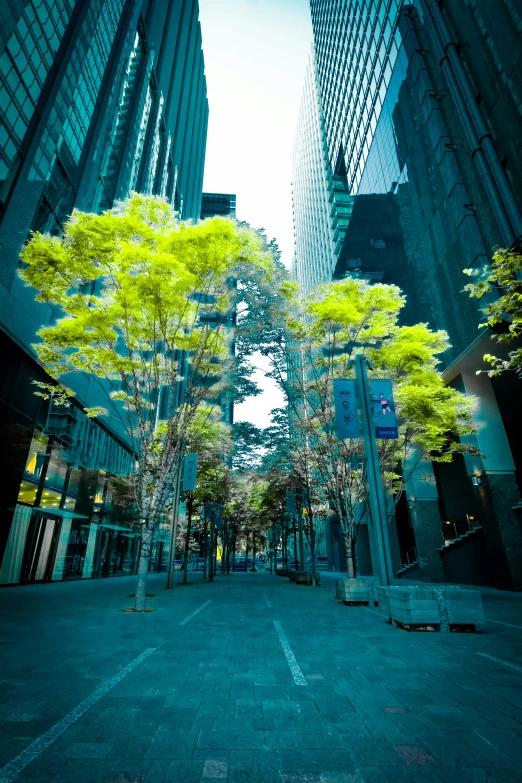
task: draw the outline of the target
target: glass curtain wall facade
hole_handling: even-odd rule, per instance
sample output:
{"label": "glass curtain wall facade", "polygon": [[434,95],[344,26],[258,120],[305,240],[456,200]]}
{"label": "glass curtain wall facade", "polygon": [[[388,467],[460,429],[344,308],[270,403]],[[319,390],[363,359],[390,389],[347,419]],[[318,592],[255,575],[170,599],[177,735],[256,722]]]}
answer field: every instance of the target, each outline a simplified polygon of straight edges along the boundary
{"label": "glass curtain wall facade", "polygon": [[[214,217],[236,217],[236,194],[228,194],[203,192],[202,199],[200,219],[203,220]],[[222,412],[222,421],[231,427],[234,420],[234,395],[230,388],[232,383],[229,377],[226,384],[227,388],[221,392],[218,402]],[[225,316],[227,327],[227,336],[229,347],[229,354],[231,358],[235,355],[234,329],[236,321],[235,307],[233,312]],[[223,374],[220,379],[224,380],[227,379],[227,374]],[[231,455],[229,459],[231,467]],[[213,316],[215,319],[219,316]]]}
{"label": "glass curtain wall facade", "polygon": [[487,456],[476,461],[459,455],[451,465],[436,465],[432,482],[412,481],[407,491],[408,502],[397,516],[397,531],[403,563],[398,576],[522,589],[522,531],[517,477],[521,479],[522,457],[518,434],[522,419],[508,400],[521,395],[521,381],[509,376],[491,379],[475,373],[484,367],[481,356],[492,349],[488,333],[478,329],[482,316],[479,305],[464,292],[464,268],[482,268],[497,246],[520,246],[522,191],[520,160],[516,147],[522,126],[520,111],[520,78],[522,58],[521,17],[509,0],[493,4],[480,0],[446,0],[441,7],[431,0],[403,3],[387,0],[348,2],[311,2],[319,78],[331,164],[334,168],[344,161],[353,207],[334,277],[351,275],[400,285],[408,296],[402,322],[427,321],[432,328],[447,330],[451,344],[442,361],[446,382],[476,397],[478,434],[469,439]]}
{"label": "glass curtain wall facade", "polygon": [[200,216],[201,220],[211,217],[220,216],[236,216],[236,194],[231,194],[209,193],[203,192],[202,197],[201,212]]}
{"label": "glass curtain wall facade", "polygon": [[326,144],[323,115],[316,77],[315,57],[313,49],[309,58],[299,113],[292,162],[292,188],[294,223],[294,243],[293,276],[300,284],[305,295],[319,283],[330,280],[334,271],[347,224],[350,207],[348,198],[341,204],[340,197],[344,190],[335,187]]}
{"label": "glass curtain wall facade", "polygon": [[[34,292],[24,287],[17,275],[20,251],[31,230],[58,235],[73,208],[89,211],[105,210],[134,190],[167,198],[183,219],[198,219],[200,212],[208,114],[198,0],[83,0],[6,0],[0,7],[0,333],[3,361],[0,389],[0,463],[5,482],[0,509],[0,585],[130,573],[136,568],[139,542],[122,478],[132,472],[134,461],[117,415],[100,386],[79,375],[69,383],[78,396],[67,410],[35,396],[33,381],[48,381],[30,350],[38,329],[60,315],[54,308],[34,301]],[[167,524],[161,525],[151,567],[161,569]],[[81,408],[98,405],[110,408],[102,423],[89,421]]]}

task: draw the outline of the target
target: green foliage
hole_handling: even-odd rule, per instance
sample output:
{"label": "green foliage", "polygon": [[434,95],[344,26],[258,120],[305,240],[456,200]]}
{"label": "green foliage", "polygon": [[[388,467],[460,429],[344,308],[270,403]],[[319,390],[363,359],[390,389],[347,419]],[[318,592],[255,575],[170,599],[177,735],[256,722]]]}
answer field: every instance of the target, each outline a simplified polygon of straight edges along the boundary
{"label": "green foliage", "polygon": [[53,404],[63,407],[70,407],[70,399],[75,395],[72,391],[63,386],[58,384],[48,383],[33,380],[32,383],[39,390],[34,392],[35,396],[38,396],[46,400],[52,400]]}
{"label": "green foliage", "polygon": [[[484,310],[486,321],[480,326],[492,328],[494,340],[502,344],[508,344],[518,340],[522,335],[522,254],[507,249],[498,249],[493,256],[491,267],[486,266],[481,270],[465,270],[466,274],[479,279],[465,287],[471,296],[479,299],[486,298]],[[492,366],[489,376],[496,376],[507,370],[513,370],[522,377],[522,347],[517,347],[509,352],[507,359],[488,354],[483,359]],[[491,296],[492,292],[499,294],[492,300]]]}
{"label": "green foliage", "polygon": [[393,379],[400,439],[378,442],[383,479],[391,492],[400,493],[424,460],[450,461],[455,451],[464,450],[457,438],[472,431],[473,401],[444,384],[438,371],[439,355],[449,346],[446,333],[432,331],[424,324],[400,328],[398,318],[406,299],[396,286],[369,285],[363,280],[348,279],[319,286],[308,298],[290,298],[286,309],[273,314],[284,338],[272,344],[272,375],[285,393],[289,407],[291,446],[287,451],[294,483],[302,489],[308,508],[308,523],[312,531],[314,515],[327,504],[339,515],[348,546],[352,546],[367,500],[367,486],[362,439],[340,441],[336,436],[333,400],[333,379],[353,377],[351,362],[358,353],[364,353],[373,365],[372,377]]}
{"label": "green foliage", "polygon": [[234,444],[233,453],[233,468],[241,472],[249,472],[260,467],[262,458],[262,452],[265,446],[265,435],[264,431],[248,421],[239,421],[233,423],[233,440]]}
{"label": "green foliage", "polygon": [[[230,281],[249,279],[250,275],[263,275],[268,284],[275,279],[275,265],[263,239],[249,229],[222,218],[209,219],[197,226],[179,223],[171,207],[159,198],[135,195],[116,208],[99,215],[74,212],[60,239],[35,233],[22,252],[24,267],[20,273],[26,284],[37,289],[37,299],[60,307],[64,316],[41,330],[35,350],[49,374],[56,380],[71,372],[82,372],[99,381],[108,396],[108,408],[125,426],[138,464],[131,479],[142,530],[142,557],[148,557],[153,534],[172,489],[174,474],[179,465],[195,415],[204,403],[216,405],[231,361],[229,319],[235,305],[235,287]],[[102,415],[107,411],[98,407],[87,410],[89,416]],[[168,399],[163,420],[159,420],[161,399]],[[183,391],[182,404],[178,404],[180,384]]]}

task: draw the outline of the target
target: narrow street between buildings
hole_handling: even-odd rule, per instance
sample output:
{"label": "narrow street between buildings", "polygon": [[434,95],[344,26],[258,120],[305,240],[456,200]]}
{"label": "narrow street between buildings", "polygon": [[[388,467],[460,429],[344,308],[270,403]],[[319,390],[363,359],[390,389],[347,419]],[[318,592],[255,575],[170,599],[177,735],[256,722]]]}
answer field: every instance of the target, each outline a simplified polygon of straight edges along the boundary
{"label": "narrow street between buildings", "polygon": [[134,579],[126,578],[11,588],[0,591],[0,610],[5,618],[0,647],[2,658],[0,780],[21,783],[191,783],[216,779],[233,783],[400,783],[407,781],[519,783],[522,778],[522,595],[484,590],[485,615],[497,619],[481,634],[409,633],[388,625],[375,609],[344,606],[334,599],[334,575],[326,575],[318,589],[299,586],[266,573],[222,575],[211,585],[195,574],[191,586],[164,590],[164,574],[149,580],[151,614],[133,614],[120,611],[131,604]]}

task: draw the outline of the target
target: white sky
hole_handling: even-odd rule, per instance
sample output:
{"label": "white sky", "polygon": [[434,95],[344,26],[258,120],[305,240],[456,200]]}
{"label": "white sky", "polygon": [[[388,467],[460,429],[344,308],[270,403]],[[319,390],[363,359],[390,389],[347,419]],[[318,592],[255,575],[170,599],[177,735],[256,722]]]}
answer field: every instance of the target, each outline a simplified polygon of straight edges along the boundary
{"label": "white sky", "polygon": [[[204,190],[208,192],[236,193],[237,199],[237,217],[257,228],[265,228],[269,238],[276,237],[283,254],[283,262],[290,267],[293,245],[291,186],[291,158],[298,111],[312,35],[308,0],[199,0],[210,114],[205,167]],[[256,380],[262,380],[263,395],[235,407],[235,420],[251,420],[259,426],[268,426],[268,411],[282,404],[282,397],[274,385],[258,373]]]}

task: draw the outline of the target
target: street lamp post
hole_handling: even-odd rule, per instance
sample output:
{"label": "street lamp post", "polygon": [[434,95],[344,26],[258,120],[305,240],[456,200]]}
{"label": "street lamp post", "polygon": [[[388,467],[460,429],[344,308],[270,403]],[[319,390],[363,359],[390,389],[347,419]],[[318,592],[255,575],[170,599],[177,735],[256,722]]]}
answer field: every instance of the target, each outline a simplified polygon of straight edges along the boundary
{"label": "street lamp post", "polygon": [[171,536],[168,568],[166,585],[166,589],[171,589],[174,585],[174,566],[178,525],[182,470],[183,461],[180,455],[178,469],[174,481],[174,494],[172,508],[172,513]]}
{"label": "street lamp post", "polygon": [[371,519],[374,527],[379,564],[379,574],[382,587],[393,584],[393,572],[387,526],[386,504],[380,469],[375,435],[373,409],[370,387],[367,372],[367,368],[372,366],[363,354],[358,354],[355,359],[356,377],[362,420],[364,449],[367,465]]}

